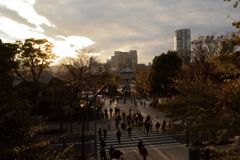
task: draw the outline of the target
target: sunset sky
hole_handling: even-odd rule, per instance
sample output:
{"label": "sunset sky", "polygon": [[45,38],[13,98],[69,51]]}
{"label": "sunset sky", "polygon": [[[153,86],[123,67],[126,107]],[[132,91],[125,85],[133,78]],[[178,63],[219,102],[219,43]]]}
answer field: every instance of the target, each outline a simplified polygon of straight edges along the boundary
{"label": "sunset sky", "polygon": [[123,0],[119,1],[113,0],[0,0],[0,38],[4,42],[15,42],[17,39],[23,41],[28,38],[34,38],[36,39],[45,38],[52,42],[55,47],[54,52],[62,57],[67,56],[76,56],[74,50],[86,47],[93,49],[98,50],[100,54],[99,58],[103,63],[118,50],[125,51],[134,50],[138,50],[138,62],[147,64],[148,62],[152,62],[153,57],[174,48],[174,31],[178,29],[191,29],[192,39],[200,35],[213,34],[225,34],[232,31],[239,31],[231,26],[232,20],[226,17],[230,15],[233,19],[240,20],[240,12],[239,7],[235,9],[233,7],[234,1],[230,2],[223,2],[223,0]]}

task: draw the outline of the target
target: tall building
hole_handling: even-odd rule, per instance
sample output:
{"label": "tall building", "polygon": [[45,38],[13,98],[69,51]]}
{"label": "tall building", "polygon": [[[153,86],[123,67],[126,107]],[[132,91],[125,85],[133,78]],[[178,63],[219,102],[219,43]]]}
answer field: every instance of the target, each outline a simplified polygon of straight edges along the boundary
{"label": "tall building", "polygon": [[129,67],[130,69],[134,70],[136,69],[137,61],[137,51],[135,50],[131,50],[128,52],[116,51],[114,52],[114,56],[111,56],[111,67],[113,70],[117,70],[119,71],[125,68],[125,67]]}
{"label": "tall building", "polygon": [[174,49],[175,51],[180,50],[186,50],[184,49],[190,50],[191,48],[191,30],[189,29],[178,29],[180,30],[176,30],[174,33]]}

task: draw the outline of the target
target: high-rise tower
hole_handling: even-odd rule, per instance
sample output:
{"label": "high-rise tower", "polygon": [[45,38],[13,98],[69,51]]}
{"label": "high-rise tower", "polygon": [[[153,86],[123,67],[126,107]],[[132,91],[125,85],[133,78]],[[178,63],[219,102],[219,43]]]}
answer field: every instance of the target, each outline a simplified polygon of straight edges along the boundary
{"label": "high-rise tower", "polygon": [[184,49],[190,50],[191,48],[191,30],[189,29],[178,29],[180,30],[176,30],[174,33],[174,49],[175,51],[180,50],[186,50]]}

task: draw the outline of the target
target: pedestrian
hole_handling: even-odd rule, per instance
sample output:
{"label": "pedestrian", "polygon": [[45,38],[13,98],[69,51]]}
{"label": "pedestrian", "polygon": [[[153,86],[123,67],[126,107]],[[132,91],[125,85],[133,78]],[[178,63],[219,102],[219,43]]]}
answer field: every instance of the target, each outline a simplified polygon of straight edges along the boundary
{"label": "pedestrian", "polygon": [[132,129],[130,125],[128,127],[128,135],[131,139],[131,135]]}
{"label": "pedestrian", "polygon": [[124,122],[125,120],[126,114],[123,110],[122,115]]}
{"label": "pedestrian", "polygon": [[111,144],[111,148],[109,150],[110,160],[113,159],[113,153],[115,150],[115,149]]}
{"label": "pedestrian", "polygon": [[107,133],[107,129],[104,129],[103,131],[104,139],[106,140]]}
{"label": "pedestrian", "polygon": [[165,118],[162,123],[162,132],[164,135],[165,131],[166,123]]}
{"label": "pedestrian", "polygon": [[157,134],[160,126],[160,123],[157,121],[156,125],[155,123],[156,132]]}
{"label": "pedestrian", "polygon": [[146,105],[146,104],[145,100],[144,103],[144,109]]}
{"label": "pedestrian", "polygon": [[101,116],[102,120],[104,120],[104,113],[102,111]]}
{"label": "pedestrian", "polygon": [[149,122],[151,118],[150,119],[150,114],[148,114],[148,116],[146,118],[147,121]]}
{"label": "pedestrian", "polygon": [[149,128],[152,133],[152,129],[153,123],[151,119],[149,122]]}
{"label": "pedestrian", "polygon": [[99,128],[98,133],[99,135],[99,139],[101,139],[102,134],[102,130],[103,129]]}
{"label": "pedestrian", "polygon": [[106,147],[106,143],[104,141],[102,137],[101,139],[101,143],[100,141],[101,148],[102,148]]}
{"label": "pedestrian", "polygon": [[105,113],[105,120],[109,121],[108,120],[108,115],[109,114]]}
{"label": "pedestrian", "polygon": [[130,107],[129,112],[130,117],[131,115],[131,111],[132,111]]}
{"label": "pedestrian", "polygon": [[142,157],[143,155],[143,160],[146,160],[147,155],[148,157],[148,152],[146,148],[145,148],[143,144],[141,151]]}
{"label": "pedestrian", "polygon": [[106,158],[106,153],[104,148],[101,148],[100,150],[101,160],[105,160]]}
{"label": "pedestrian", "polygon": [[118,128],[118,123],[119,119],[117,117],[115,120],[116,124],[115,122],[116,128],[117,130]]}
{"label": "pedestrian", "polygon": [[121,137],[122,135],[119,128],[117,134],[118,143],[120,144],[121,142]]}
{"label": "pedestrian", "polygon": [[121,123],[121,127],[124,134],[124,131],[126,127],[126,125],[124,121]]}
{"label": "pedestrian", "polygon": [[112,116],[113,109],[111,108],[110,108],[110,119]]}
{"label": "pedestrian", "polygon": [[150,124],[147,120],[145,127],[146,127],[146,131],[148,135],[149,131]]}
{"label": "pedestrian", "polygon": [[113,155],[114,159],[112,160],[120,160],[121,153],[120,150],[114,150]]}
{"label": "pedestrian", "polygon": [[141,155],[141,151],[143,144],[142,140],[140,139],[137,146],[139,150],[139,154]]}
{"label": "pedestrian", "polygon": [[131,119],[132,123],[132,129],[134,126],[134,122],[135,120],[134,115]]}
{"label": "pedestrian", "polygon": [[105,110],[105,114],[107,114],[107,108],[105,108],[104,112]]}
{"label": "pedestrian", "polygon": [[118,106],[118,116],[120,116],[120,108]]}
{"label": "pedestrian", "polygon": [[140,101],[142,107],[143,103],[141,100],[141,103]]}
{"label": "pedestrian", "polygon": [[114,105],[114,98],[112,101]]}

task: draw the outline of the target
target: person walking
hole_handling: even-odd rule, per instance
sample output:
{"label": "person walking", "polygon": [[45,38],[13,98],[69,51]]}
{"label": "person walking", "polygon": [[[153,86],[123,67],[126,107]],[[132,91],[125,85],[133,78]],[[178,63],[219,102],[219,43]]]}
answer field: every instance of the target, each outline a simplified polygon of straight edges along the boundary
{"label": "person walking", "polygon": [[145,100],[144,103],[144,109],[146,105],[146,104]]}
{"label": "person walking", "polygon": [[143,144],[141,151],[142,157],[143,155],[143,160],[146,160],[147,155],[148,157],[148,152],[146,148],[145,148]]}
{"label": "person walking", "polygon": [[147,135],[149,133],[149,129],[150,125],[149,121],[147,121],[145,126],[146,128]]}
{"label": "person walking", "polygon": [[155,123],[156,133],[158,133],[160,125],[161,124],[157,121],[156,125]]}
{"label": "person walking", "polygon": [[110,108],[110,120],[112,118],[112,114],[113,110],[114,109]]}
{"label": "person walking", "polygon": [[140,156],[141,155],[141,151],[143,144],[142,140],[140,139],[137,146],[139,151]]}
{"label": "person walking", "polygon": [[111,144],[111,146],[109,150],[110,160],[113,159],[113,153],[115,150],[115,149]]}
{"label": "person walking", "polygon": [[102,120],[104,120],[104,113],[102,111],[101,116]]}
{"label": "person walking", "polygon": [[165,118],[162,123],[162,134],[165,134],[165,130],[166,124]]}
{"label": "person walking", "polygon": [[122,115],[124,122],[125,120],[126,114],[123,110]]}
{"label": "person walking", "polygon": [[126,126],[125,121],[122,121],[121,126],[123,134],[124,133]]}
{"label": "person walking", "polygon": [[131,135],[132,129],[130,125],[128,127],[128,135],[131,139]]}
{"label": "person walking", "polygon": [[101,148],[102,148],[106,147],[106,143],[104,141],[102,137],[101,139],[101,143],[100,141]]}
{"label": "person walking", "polygon": [[99,135],[99,139],[101,139],[102,134],[102,130],[103,129],[99,128],[98,133]]}
{"label": "person walking", "polygon": [[117,117],[115,120],[116,124],[115,122],[116,128],[117,129],[118,129],[118,125],[119,119]]}
{"label": "person walking", "polygon": [[103,131],[104,139],[106,140],[107,133],[107,129],[104,129]]}
{"label": "person walking", "polygon": [[121,137],[122,135],[119,128],[117,134],[118,143],[120,144],[121,142]]}
{"label": "person walking", "polygon": [[105,160],[106,158],[106,153],[104,148],[101,148],[100,150],[101,160]]}

